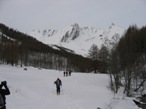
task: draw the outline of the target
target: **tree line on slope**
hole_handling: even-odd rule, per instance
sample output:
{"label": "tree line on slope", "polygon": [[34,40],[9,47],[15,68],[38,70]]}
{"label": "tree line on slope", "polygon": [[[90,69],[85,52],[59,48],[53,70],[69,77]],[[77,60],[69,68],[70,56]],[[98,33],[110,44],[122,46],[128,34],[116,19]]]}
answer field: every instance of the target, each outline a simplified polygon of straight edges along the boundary
{"label": "tree line on slope", "polygon": [[[132,25],[134,26],[130,26],[125,32],[120,40],[116,39],[115,40],[113,44],[112,42],[112,49],[110,49],[106,46],[104,45],[99,49],[97,45],[93,44],[89,51],[89,55],[88,57],[92,59],[94,64],[93,63],[94,72],[98,72],[99,69],[103,73],[108,73],[110,74],[111,82],[111,87],[114,92],[117,93],[121,85],[125,86],[124,87],[124,93],[128,96],[132,96],[133,92],[137,92],[141,91],[141,94],[144,89],[144,87],[146,79],[146,27],[139,28],[138,29],[136,25]],[[97,60],[101,62],[100,63],[98,62],[97,61]],[[98,65],[99,68],[97,68]],[[101,68],[100,66],[101,64]]]}
{"label": "tree line on slope", "polygon": [[128,96],[132,96],[133,92],[137,92],[141,91],[141,94],[144,89],[144,84],[146,80],[146,27],[139,28],[138,29],[136,25],[132,25],[134,26],[130,26],[125,33],[118,43],[115,43],[111,51],[110,56],[109,67],[109,71],[111,75],[111,85],[114,86],[114,92],[117,93],[120,86],[121,85],[125,86],[124,87],[124,93]]}
{"label": "tree line on slope", "polygon": [[98,73],[99,72],[104,73],[108,73],[108,62],[109,58],[108,60],[109,56],[109,52],[110,52],[108,48],[104,45],[102,44],[101,48],[99,49],[97,45],[93,44],[89,50],[89,52],[88,56],[91,60],[92,58],[93,63],[92,61],[92,65],[94,73]]}
{"label": "tree line on slope", "polygon": [[92,65],[91,67],[92,60],[76,54],[70,53],[63,49],[59,50],[54,49],[49,46],[38,41],[34,38],[26,34],[20,32],[8,27],[3,24],[0,24],[0,62],[6,64],[17,65],[32,66],[52,69],[63,70],[68,70],[86,72],[90,72],[92,69]]}

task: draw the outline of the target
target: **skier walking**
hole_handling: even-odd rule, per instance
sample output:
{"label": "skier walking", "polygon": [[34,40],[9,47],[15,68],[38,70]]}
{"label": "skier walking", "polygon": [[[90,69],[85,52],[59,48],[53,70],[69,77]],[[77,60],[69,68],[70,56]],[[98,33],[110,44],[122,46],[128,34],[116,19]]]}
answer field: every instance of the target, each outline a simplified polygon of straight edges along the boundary
{"label": "skier walking", "polygon": [[[6,99],[5,95],[9,95],[10,93],[9,88],[7,86],[7,82],[6,81],[2,81],[0,85],[0,109],[6,109]],[[4,87],[4,88],[3,89],[3,87]]]}
{"label": "skier walking", "polygon": [[60,86],[62,86],[62,82],[59,78],[53,83],[56,84],[56,89],[57,95],[60,95]]}

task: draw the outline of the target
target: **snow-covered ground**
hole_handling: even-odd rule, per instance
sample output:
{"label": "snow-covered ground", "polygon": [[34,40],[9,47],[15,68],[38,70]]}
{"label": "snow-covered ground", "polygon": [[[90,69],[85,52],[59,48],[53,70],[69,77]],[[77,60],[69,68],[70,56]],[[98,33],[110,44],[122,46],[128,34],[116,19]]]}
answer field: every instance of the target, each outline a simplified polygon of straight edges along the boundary
{"label": "snow-covered ground", "polygon": [[[27,71],[20,67],[15,67],[4,65],[0,65],[0,81],[6,80],[10,89],[11,93],[7,98],[7,109],[96,109],[99,107],[103,109],[140,109],[132,102],[132,98],[123,97],[123,95],[119,93],[118,95],[114,96],[113,92],[110,91],[109,84],[109,76],[105,74],[89,74],[77,73],[73,72],[71,76],[67,77],[63,77],[63,71],[51,70],[34,68],[32,67],[27,67]],[[61,89],[61,95],[56,95],[56,91],[55,87],[54,82],[58,77],[62,80],[63,85]]]}

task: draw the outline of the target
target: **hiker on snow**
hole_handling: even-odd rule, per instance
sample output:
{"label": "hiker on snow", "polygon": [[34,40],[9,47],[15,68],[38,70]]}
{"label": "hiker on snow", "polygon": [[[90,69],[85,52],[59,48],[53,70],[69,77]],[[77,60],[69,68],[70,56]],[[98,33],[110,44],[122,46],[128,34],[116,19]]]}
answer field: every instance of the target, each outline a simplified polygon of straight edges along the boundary
{"label": "hiker on snow", "polygon": [[69,76],[71,76],[72,71],[70,69],[69,72]]}
{"label": "hiker on snow", "polygon": [[[5,95],[9,95],[10,93],[9,88],[7,86],[7,82],[6,81],[2,81],[0,85],[0,109],[6,109],[6,99]],[[3,87],[4,87],[4,88],[3,89]]]}
{"label": "hiker on snow", "polygon": [[66,72],[64,70],[63,75],[64,73],[64,78],[66,76]]}
{"label": "hiker on snow", "polygon": [[62,86],[62,82],[59,78],[53,83],[56,84],[56,87],[57,95],[61,94],[60,93],[60,86]]}

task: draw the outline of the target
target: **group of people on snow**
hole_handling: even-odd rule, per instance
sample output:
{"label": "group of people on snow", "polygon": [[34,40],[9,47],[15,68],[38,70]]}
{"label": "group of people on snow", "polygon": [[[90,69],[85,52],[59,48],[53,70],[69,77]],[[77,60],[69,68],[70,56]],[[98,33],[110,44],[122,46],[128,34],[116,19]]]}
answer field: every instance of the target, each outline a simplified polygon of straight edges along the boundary
{"label": "group of people on snow", "polygon": [[[7,81],[2,81],[0,85],[0,109],[6,109],[6,95],[10,95],[10,91],[7,85]],[[58,77],[57,80],[53,83],[56,84],[56,90],[58,96],[60,93],[60,87],[62,86],[62,82]]]}
{"label": "group of people on snow", "polygon": [[[10,95],[10,91],[7,85],[7,82],[6,81],[2,81],[0,85],[0,109],[6,109],[6,95]],[[57,79],[54,83],[56,86],[56,91],[57,95],[60,95],[60,90],[62,85],[62,81],[58,78]],[[72,74],[71,70],[67,71],[64,71],[64,76],[71,76],[71,72]]]}
{"label": "group of people on snow", "polygon": [[[62,85],[62,82],[58,77],[57,80],[53,83],[56,84],[56,92],[58,96],[60,93],[60,89]],[[69,71],[64,71],[63,73],[65,78],[66,75],[67,76],[71,76],[72,71],[70,69]]]}
{"label": "group of people on snow", "polygon": [[[10,95],[10,91],[7,85],[7,82],[6,81],[2,81],[0,85],[0,109],[6,109],[6,95]],[[58,96],[60,93],[60,87],[62,86],[62,82],[58,77],[57,80],[53,83],[56,84],[56,90]]]}
{"label": "group of people on snow", "polygon": [[71,76],[72,71],[70,70],[68,71],[64,71],[64,77],[67,76]]}

